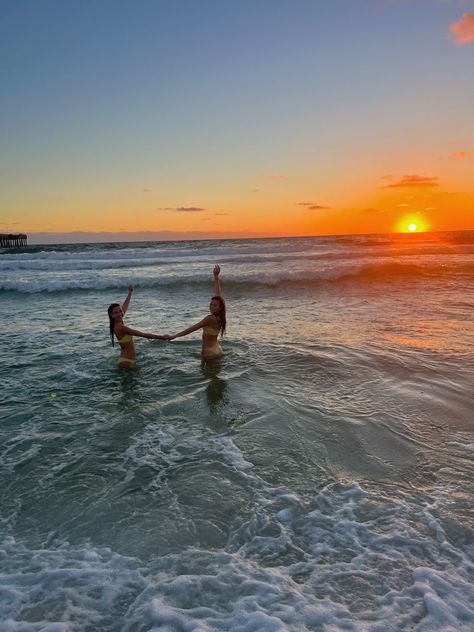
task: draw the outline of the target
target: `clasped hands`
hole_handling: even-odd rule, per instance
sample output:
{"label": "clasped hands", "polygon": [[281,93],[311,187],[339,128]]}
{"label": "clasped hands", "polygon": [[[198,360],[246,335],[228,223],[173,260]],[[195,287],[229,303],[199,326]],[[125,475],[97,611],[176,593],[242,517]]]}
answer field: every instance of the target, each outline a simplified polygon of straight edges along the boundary
{"label": "clasped hands", "polygon": [[174,339],[175,337],[175,336],[168,334],[164,334],[166,335],[162,335],[162,339],[166,341],[170,341]]}

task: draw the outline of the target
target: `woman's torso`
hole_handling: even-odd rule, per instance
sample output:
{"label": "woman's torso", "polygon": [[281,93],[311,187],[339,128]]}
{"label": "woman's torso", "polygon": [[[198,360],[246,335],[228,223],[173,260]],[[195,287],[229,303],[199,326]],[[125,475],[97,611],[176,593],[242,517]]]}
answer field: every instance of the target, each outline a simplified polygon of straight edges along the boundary
{"label": "woman's torso", "polygon": [[114,332],[120,345],[121,349],[121,356],[131,359],[135,359],[136,357],[135,346],[133,338],[130,334],[124,333],[121,328],[117,328]]}
{"label": "woman's torso", "polygon": [[220,330],[220,325],[218,319],[215,317],[213,317],[211,322],[203,328],[202,341],[202,352],[203,356],[214,356],[222,354],[222,349],[218,341],[218,337]]}

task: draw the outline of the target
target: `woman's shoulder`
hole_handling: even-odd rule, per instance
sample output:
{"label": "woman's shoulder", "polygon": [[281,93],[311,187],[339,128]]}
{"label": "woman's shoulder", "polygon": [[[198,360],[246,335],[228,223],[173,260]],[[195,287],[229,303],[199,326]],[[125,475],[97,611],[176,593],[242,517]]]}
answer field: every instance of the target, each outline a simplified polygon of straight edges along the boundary
{"label": "woman's shoulder", "polygon": [[206,325],[210,326],[214,326],[218,327],[220,324],[219,320],[217,316],[213,314],[209,314],[206,318]]}
{"label": "woman's shoulder", "polygon": [[206,332],[207,327],[213,330],[217,330],[220,329],[220,322],[218,318],[214,315],[212,314],[208,314],[201,322],[201,328],[202,326]]}
{"label": "woman's shoulder", "polygon": [[121,324],[116,324],[114,328],[114,331],[116,335],[120,337],[120,334],[124,332],[126,332],[127,328],[125,325]]}
{"label": "woman's shoulder", "polygon": [[202,320],[201,323],[204,325],[212,325],[216,323],[217,321],[217,319],[215,315],[211,314],[207,314]]}

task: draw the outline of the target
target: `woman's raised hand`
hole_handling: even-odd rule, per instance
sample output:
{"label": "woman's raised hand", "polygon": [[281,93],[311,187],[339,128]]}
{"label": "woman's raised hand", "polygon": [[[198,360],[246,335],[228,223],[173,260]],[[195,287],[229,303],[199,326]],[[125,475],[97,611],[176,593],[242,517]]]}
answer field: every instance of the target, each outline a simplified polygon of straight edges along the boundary
{"label": "woman's raised hand", "polygon": [[217,263],[214,267],[213,272],[214,278],[216,278],[217,279],[220,273],[220,267]]}
{"label": "woman's raised hand", "polygon": [[128,292],[131,292],[129,293],[133,292],[133,288],[134,289],[133,285],[129,284],[128,287]]}

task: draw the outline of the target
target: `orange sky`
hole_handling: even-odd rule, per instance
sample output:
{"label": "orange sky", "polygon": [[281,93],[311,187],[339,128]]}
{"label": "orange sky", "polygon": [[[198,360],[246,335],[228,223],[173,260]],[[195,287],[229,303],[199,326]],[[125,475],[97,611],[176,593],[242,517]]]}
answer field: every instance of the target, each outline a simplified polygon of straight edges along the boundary
{"label": "orange sky", "polygon": [[148,5],[142,12],[119,2],[114,15],[99,7],[93,24],[82,6],[65,5],[40,15],[12,7],[0,36],[5,55],[3,117],[5,125],[0,162],[0,231],[33,233],[170,231],[175,236],[303,235],[403,231],[411,221],[420,230],[474,230],[474,0],[420,3],[366,2],[302,3],[297,10],[291,2],[278,2],[278,11],[268,13],[263,6],[244,1],[238,6],[195,5],[185,17],[175,6]]}

